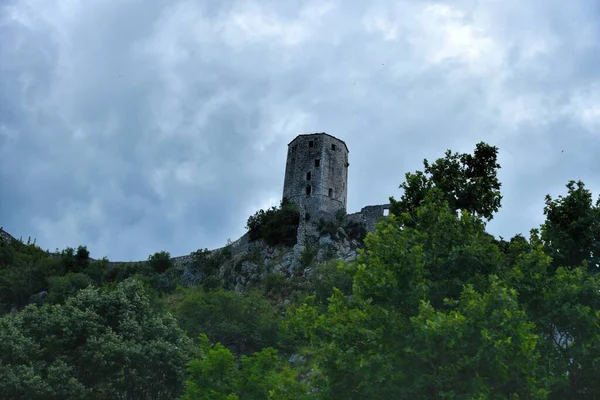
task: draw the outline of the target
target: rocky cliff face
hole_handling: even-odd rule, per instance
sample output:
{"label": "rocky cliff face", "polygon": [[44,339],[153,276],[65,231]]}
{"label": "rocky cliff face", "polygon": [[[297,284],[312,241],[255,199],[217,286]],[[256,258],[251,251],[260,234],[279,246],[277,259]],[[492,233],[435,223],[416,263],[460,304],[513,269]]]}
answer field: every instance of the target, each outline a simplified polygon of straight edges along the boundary
{"label": "rocky cliff face", "polygon": [[[301,282],[303,278],[308,278],[315,267],[333,260],[353,261],[357,257],[361,242],[348,236],[340,227],[334,234],[313,235],[307,240],[292,247],[270,246],[259,240],[246,245],[244,251],[239,251],[227,257],[222,257],[223,261],[217,268],[214,274],[226,287],[239,292],[244,292],[253,287],[269,280],[286,279],[294,278]],[[184,286],[199,284],[205,282],[212,268],[207,265],[211,262],[208,258],[204,266],[194,261],[194,257],[190,256],[185,259],[179,258],[176,267],[179,271]],[[211,252],[210,257],[218,258],[222,256],[217,252]]]}

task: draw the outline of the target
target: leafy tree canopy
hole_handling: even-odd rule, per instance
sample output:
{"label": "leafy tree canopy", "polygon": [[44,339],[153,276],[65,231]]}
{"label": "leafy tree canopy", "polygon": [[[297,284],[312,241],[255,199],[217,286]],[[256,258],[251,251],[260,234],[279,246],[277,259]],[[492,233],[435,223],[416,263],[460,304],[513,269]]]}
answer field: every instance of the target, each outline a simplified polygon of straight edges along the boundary
{"label": "leafy tree canopy", "polygon": [[591,192],[585,188],[584,182],[578,181],[570,181],[567,185],[568,192],[566,196],[560,196],[556,199],[552,199],[550,195],[546,195],[546,204],[544,208],[546,219],[541,230],[541,236],[546,246],[546,250],[553,259],[552,267],[556,268],[560,266],[571,267],[581,266],[585,260],[593,273],[600,269],[600,198],[593,204]]}
{"label": "leafy tree canopy", "polygon": [[7,315],[0,320],[0,388],[3,398],[52,399],[101,399],[134,398],[172,399],[182,392],[184,380],[183,367],[190,357],[190,343],[173,318],[153,311],[140,283],[134,280],[128,280],[121,283],[113,290],[102,290],[90,287],[67,299],[64,304],[29,305],[17,315]]}
{"label": "leafy tree canopy", "polygon": [[493,219],[493,214],[497,212],[501,205],[500,183],[496,175],[500,167],[497,161],[498,148],[482,142],[477,144],[473,154],[460,154],[447,151],[444,158],[440,158],[431,165],[426,158],[424,162],[424,170],[405,174],[406,181],[399,186],[404,190],[402,197],[397,201],[391,198],[390,212],[398,215],[405,212],[414,213],[416,209],[425,199],[429,190],[435,188],[440,190],[452,211],[464,210],[489,220]]}

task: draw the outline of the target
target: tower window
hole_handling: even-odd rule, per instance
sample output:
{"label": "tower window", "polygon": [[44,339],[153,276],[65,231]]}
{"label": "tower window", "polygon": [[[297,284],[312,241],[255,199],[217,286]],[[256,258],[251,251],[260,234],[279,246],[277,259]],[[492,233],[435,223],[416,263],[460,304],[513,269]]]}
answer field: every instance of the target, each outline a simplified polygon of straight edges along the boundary
{"label": "tower window", "polygon": [[314,142],[312,141],[310,141],[308,142],[309,148],[312,148],[314,146]]}
{"label": "tower window", "polygon": [[306,195],[309,196],[310,196],[312,188],[311,189],[311,185],[307,185],[306,188]]}
{"label": "tower window", "polygon": [[331,149],[332,151],[336,151],[336,145],[335,144],[331,144]]}
{"label": "tower window", "polygon": [[315,159],[315,167],[320,167],[320,159]]}
{"label": "tower window", "polygon": [[331,188],[329,188],[328,194],[330,198],[333,197],[333,189]]}
{"label": "tower window", "polygon": [[309,181],[311,180],[311,173],[310,171],[306,173],[306,180]]}

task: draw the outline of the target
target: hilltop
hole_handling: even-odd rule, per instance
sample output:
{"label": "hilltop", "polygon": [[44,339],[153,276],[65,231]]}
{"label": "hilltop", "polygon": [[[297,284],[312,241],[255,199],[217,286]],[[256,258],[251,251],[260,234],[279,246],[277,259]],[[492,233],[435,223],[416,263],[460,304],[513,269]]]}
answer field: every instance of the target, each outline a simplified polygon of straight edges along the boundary
{"label": "hilltop", "polygon": [[0,242],[0,348],[0,391],[5,399],[229,399],[318,399],[463,398],[584,399],[600,397],[596,376],[600,371],[600,274],[600,202],[594,203],[583,182],[568,182],[566,196],[546,197],[545,222],[526,238],[518,234],[506,241],[486,232],[486,224],[500,210],[501,198],[496,148],[480,142],[472,154],[447,154],[433,163],[424,160],[425,170],[407,174],[400,199],[390,198],[389,216],[379,218],[373,227],[341,211],[328,218],[310,217],[300,203],[284,199],[279,207],[259,211],[248,218],[248,231],[240,240],[216,250],[199,250],[182,259],[159,251],[140,263],[122,263],[91,259],[85,245],[52,254],[3,232]]}

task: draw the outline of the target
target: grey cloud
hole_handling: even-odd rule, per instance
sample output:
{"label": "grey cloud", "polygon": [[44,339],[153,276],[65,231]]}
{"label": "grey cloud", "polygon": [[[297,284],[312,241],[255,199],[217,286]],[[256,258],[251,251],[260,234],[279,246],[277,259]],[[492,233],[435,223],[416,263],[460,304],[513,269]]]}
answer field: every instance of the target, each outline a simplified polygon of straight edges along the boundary
{"label": "grey cloud", "polygon": [[242,234],[249,213],[277,202],[281,196],[287,143],[299,133],[325,131],[346,140],[350,150],[349,212],[396,197],[405,172],[422,168],[422,159],[442,156],[445,150],[471,151],[479,140],[499,146],[505,206],[489,226],[492,233],[509,237],[542,223],[543,195],[562,193],[568,179],[583,179],[591,188],[600,189],[593,179],[600,172],[594,158],[598,151],[593,130],[600,126],[600,113],[594,107],[600,97],[598,64],[599,6],[591,0],[569,5],[555,1],[493,3],[473,1],[433,3],[419,2],[298,1],[288,2],[85,1],[48,4],[22,0],[0,5],[0,225],[16,236],[33,236],[44,249],[86,244],[95,258],[142,259],[155,251],[166,250],[178,256],[203,247],[218,247]]}

